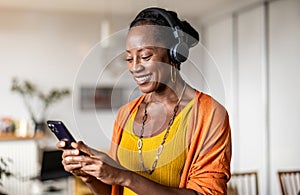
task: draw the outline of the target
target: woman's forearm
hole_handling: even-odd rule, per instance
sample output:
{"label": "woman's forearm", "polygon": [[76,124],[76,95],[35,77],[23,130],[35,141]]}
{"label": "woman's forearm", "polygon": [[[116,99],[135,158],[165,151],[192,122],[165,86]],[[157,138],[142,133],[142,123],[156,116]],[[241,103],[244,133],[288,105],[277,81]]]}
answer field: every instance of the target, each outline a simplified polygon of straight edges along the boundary
{"label": "woman's forearm", "polygon": [[95,178],[93,178],[90,182],[86,183],[86,184],[93,193],[95,195],[110,195],[111,193],[111,185],[108,185]]}
{"label": "woman's forearm", "polygon": [[190,189],[185,189],[168,187],[152,181],[133,172],[127,171],[126,171],[122,173],[122,177],[127,178],[123,180],[125,182],[121,185],[128,188],[135,192],[137,194],[142,195],[146,195],[150,194],[154,195],[158,195],[162,194],[167,195],[196,195],[198,194],[194,191]]}

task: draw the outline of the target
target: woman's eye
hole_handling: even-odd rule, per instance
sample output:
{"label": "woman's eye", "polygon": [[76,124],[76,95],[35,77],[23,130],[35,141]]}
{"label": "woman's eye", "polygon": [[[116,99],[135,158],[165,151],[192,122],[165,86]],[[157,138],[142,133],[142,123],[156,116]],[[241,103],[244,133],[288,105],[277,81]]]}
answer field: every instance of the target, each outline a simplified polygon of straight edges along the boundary
{"label": "woman's eye", "polygon": [[128,62],[132,61],[132,58],[126,58],[127,63]]}
{"label": "woman's eye", "polygon": [[147,56],[142,56],[142,59],[144,60],[148,60],[153,56],[151,55],[145,55]]}

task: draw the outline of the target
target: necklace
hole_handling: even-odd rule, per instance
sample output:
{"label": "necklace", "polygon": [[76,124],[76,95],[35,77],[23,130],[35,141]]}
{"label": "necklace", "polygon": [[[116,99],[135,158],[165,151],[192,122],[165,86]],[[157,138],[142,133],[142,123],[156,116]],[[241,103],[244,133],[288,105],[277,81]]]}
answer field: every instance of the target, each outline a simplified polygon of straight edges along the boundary
{"label": "necklace", "polygon": [[146,103],[144,110],[144,114],[142,120],[142,125],[140,134],[139,138],[137,142],[137,146],[139,155],[139,160],[144,171],[151,175],[154,171],[157,165],[158,160],[164,148],[164,146],[165,142],[170,130],[170,128],[173,123],[181,101],[183,96],[183,94],[186,88],[186,83],[185,83],[181,93],[180,97],[177,102],[174,108],[173,113],[169,122],[165,133],[162,141],[158,147],[156,151],[156,156],[151,168],[151,169],[145,167],[144,160],[142,152],[143,142],[142,138],[143,138],[144,129],[148,114],[147,113],[147,109],[148,103]]}

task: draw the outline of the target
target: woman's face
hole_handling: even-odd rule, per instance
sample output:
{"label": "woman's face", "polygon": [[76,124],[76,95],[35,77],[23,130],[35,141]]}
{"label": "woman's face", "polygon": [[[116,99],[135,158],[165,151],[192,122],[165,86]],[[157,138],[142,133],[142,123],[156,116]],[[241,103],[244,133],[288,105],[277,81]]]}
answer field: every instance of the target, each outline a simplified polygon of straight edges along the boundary
{"label": "woman's face", "polygon": [[127,37],[126,44],[126,60],[128,65],[128,69],[131,73],[139,88],[143,93],[149,93],[161,89],[161,87],[166,86],[170,84],[170,62],[167,49],[161,41],[157,37],[153,26],[138,26],[130,29]]}

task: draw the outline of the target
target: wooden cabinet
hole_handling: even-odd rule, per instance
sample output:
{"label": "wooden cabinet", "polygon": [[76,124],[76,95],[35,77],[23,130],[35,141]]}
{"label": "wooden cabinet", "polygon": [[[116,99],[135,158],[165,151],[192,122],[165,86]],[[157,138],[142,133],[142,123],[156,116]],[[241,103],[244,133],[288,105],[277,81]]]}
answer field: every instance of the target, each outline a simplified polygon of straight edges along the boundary
{"label": "wooden cabinet", "polygon": [[32,181],[30,178],[36,177],[39,173],[40,168],[39,163],[39,156],[37,143],[35,139],[16,139],[12,137],[1,137],[0,146],[0,156],[4,158],[11,159],[11,162],[8,163],[8,170],[16,175],[8,178],[4,177],[3,182],[3,190],[9,194],[30,194],[31,187]]}

